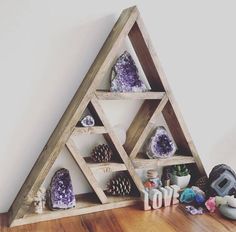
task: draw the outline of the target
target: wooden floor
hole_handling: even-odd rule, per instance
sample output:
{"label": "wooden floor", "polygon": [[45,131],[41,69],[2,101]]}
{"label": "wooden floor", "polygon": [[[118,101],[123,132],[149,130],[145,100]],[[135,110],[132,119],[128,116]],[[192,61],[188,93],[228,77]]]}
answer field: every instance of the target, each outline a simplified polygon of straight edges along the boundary
{"label": "wooden floor", "polygon": [[3,232],[76,232],[159,232],[206,232],[204,231],[215,232],[236,231],[236,221],[231,221],[223,218],[217,213],[212,214],[208,213],[203,215],[194,216],[186,214],[182,206],[174,206],[152,211],[146,211],[146,212],[134,207],[123,208],[111,210],[80,216],[46,222],[12,228],[11,229],[6,227],[7,220],[6,215],[0,215],[0,231]]}

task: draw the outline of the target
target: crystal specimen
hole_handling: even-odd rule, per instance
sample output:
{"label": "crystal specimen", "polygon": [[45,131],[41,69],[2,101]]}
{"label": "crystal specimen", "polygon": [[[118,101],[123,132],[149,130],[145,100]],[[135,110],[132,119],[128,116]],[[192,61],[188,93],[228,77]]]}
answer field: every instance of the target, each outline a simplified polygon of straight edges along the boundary
{"label": "crystal specimen", "polygon": [[159,126],[156,130],[154,135],[151,138],[147,146],[146,153],[147,154],[149,158],[166,158],[174,155],[174,154],[176,150],[176,146],[169,136],[166,130],[163,126]]}
{"label": "crystal specimen", "polygon": [[210,197],[205,203],[206,208],[210,211],[208,212],[215,212],[216,208],[216,202],[215,197]]}
{"label": "crystal specimen", "polygon": [[71,178],[68,170],[64,168],[62,168],[55,173],[51,181],[50,186],[48,191],[49,197],[48,202],[49,200],[49,206],[52,210],[59,209],[66,209],[70,208],[75,207],[76,204],[75,197],[73,190]]}
{"label": "crystal specimen", "polygon": [[190,203],[194,201],[196,194],[193,189],[189,188],[185,188],[183,192],[181,193],[180,200],[181,203]]}
{"label": "crystal specimen", "polygon": [[204,211],[202,207],[197,208],[193,206],[189,205],[185,207],[185,210],[192,215],[201,215],[205,212]]}
{"label": "crystal specimen", "polygon": [[93,117],[90,115],[88,115],[84,117],[81,121],[82,126],[85,127],[91,127],[95,125],[95,121]]}
{"label": "crystal specimen", "polygon": [[111,84],[110,91],[113,92],[142,92],[147,91],[147,87],[145,85],[139,77],[138,70],[133,59],[130,54],[126,51],[117,59],[117,60],[115,64],[112,69],[111,80]]}

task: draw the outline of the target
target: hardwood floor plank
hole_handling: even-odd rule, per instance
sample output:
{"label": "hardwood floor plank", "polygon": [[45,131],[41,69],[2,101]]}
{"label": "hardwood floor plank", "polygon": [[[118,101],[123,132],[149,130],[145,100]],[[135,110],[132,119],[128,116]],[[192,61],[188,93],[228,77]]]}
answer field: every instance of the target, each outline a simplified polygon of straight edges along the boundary
{"label": "hardwood floor plank", "polygon": [[121,229],[119,222],[120,222],[120,219],[116,217],[113,213],[113,210],[107,210],[109,211],[104,211],[102,212],[85,215],[82,216],[82,219],[84,223],[87,227],[89,232],[103,232],[107,231],[112,232],[122,232],[126,231]]}
{"label": "hardwood floor plank", "polygon": [[159,218],[155,216],[156,210],[154,211],[144,211],[133,207],[129,207],[127,208],[113,210],[112,209],[113,213],[119,221],[120,224],[124,232],[144,231],[147,232],[180,232],[181,230],[177,231],[170,225],[165,222],[165,219]]}
{"label": "hardwood floor plank", "polygon": [[7,214],[0,214],[0,232],[78,232],[137,232],[141,231],[150,232],[223,232],[236,232],[236,221],[229,220],[222,217],[218,212],[214,213],[206,213],[203,215],[191,215],[185,212],[184,205],[179,205],[148,211],[141,210],[141,206],[135,206],[110,210],[78,216],[65,218],[22,226],[11,228],[7,227]]}

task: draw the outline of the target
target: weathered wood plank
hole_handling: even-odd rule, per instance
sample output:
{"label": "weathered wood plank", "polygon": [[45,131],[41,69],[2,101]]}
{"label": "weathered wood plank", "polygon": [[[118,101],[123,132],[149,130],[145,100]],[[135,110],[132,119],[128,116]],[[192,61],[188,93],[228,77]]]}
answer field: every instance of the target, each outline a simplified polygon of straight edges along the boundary
{"label": "weathered wood plank", "polygon": [[[9,210],[9,224],[13,225],[16,221],[21,221],[25,214],[29,211],[33,198],[41,185],[61,150],[64,146],[71,135],[78,121],[91,99],[93,104],[109,134],[105,134],[113,144],[138,188],[143,190],[143,184],[135,172],[133,165],[108,122],[97,100],[100,98],[108,99],[108,96],[104,94],[96,94],[96,90],[105,74],[109,71],[124,39],[128,35],[145,73],[153,91],[165,92],[169,101],[163,109],[163,114],[171,131],[174,135],[175,139],[181,150],[188,152],[188,154],[192,154],[197,166],[197,175],[206,175],[205,171],[189,133],[181,115],[157,56],[151,44],[149,36],[146,31],[138,11],[136,7],[132,7],[123,11],[121,15],[108,37],[72,100],[52,134],[21,189]],[[157,99],[158,102],[161,98],[161,93],[155,94],[152,92],[145,96],[140,94],[132,96],[128,94],[112,96],[112,99]],[[138,133],[142,137],[140,141],[136,138],[132,146],[137,143],[139,147],[150,128],[145,126],[141,123],[141,128]],[[131,157],[135,156],[138,150],[133,151],[133,147],[128,148],[132,152]],[[134,130],[132,129],[127,139],[131,139],[131,134],[137,137]],[[150,127],[152,122],[150,115],[146,121],[150,121]],[[92,133],[92,131],[87,130],[88,133]],[[95,94],[98,98],[93,98]],[[34,218],[38,217],[34,214]],[[180,133],[179,137],[176,136]]]}
{"label": "weathered wood plank", "polygon": [[164,91],[164,88],[162,83],[158,72],[151,55],[150,52],[151,47],[148,47],[148,44],[146,44],[141,31],[138,24],[137,25],[137,21],[133,26],[129,33],[129,37],[135,51],[147,79],[151,87],[152,91]]}
{"label": "weathered wood plank", "polygon": [[194,157],[191,156],[175,155],[174,156],[169,158],[163,159],[151,159],[140,156],[142,157],[139,157],[139,156],[132,160],[132,162],[134,166],[136,169],[149,168],[156,168],[159,166],[167,166],[183,164],[195,163]]}
{"label": "weathered wood plank", "polygon": [[12,226],[17,226],[22,225],[39,222],[57,219],[59,218],[63,218],[80,215],[112,209],[117,208],[124,207],[136,204],[139,202],[139,198],[135,197],[115,197],[109,196],[108,198],[108,202],[104,204],[101,204],[95,200],[94,201],[95,196],[92,194],[84,194],[82,195],[77,197],[77,203],[75,208],[66,210],[51,211],[46,209],[44,211],[42,214],[36,214],[32,213],[25,215],[25,217],[21,219],[17,219],[13,222]]}
{"label": "weathered wood plank", "polygon": [[[199,171],[199,175],[206,176],[206,173],[196,148],[193,142],[189,132],[173,95],[165,74],[158,57],[154,49],[149,35],[143,23],[141,16],[139,15],[134,26],[129,34],[129,37],[136,53],[138,57],[146,75],[150,83],[153,90],[165,91],[168,97],[170,103],[175,114],[184,136],[188,142],[189,149],[190,149],[193,156],[196,162],[197,167]],[[145,70],[146,66],[146,72]]]}
{"label": "weathered wood plank", "polygon": [[101,163],[96,163],[92,161],[90,157],[84,157],[84,158],[86,162],[88,167],[93,171],[103,171],[105,173],[121,171],[125,171],[127,170],[126,166],[122,163],[115,162]]}
{"label": "weathered wood plank", "polygon": [[88,182],[94,191],[97,195],[102,204],[107,203],[108,200],[107,197],[94,176],[94,175],[87,164],[85,160],[80,154],[73,140],[71,139],[69,139],[66,144],[66,146],[74,159],[81,170],[86,178]]}
{"label": "weathered wood plank", "polygon": [[153,102],[148,101],[143,104],[129,128],[127,132],[127,137],[125,145],[124,144],[125,149],[128,153],[131,159],[135,158],[140,149],[148,135],[155,125],[158,115],[160,115],[164,107],[168,100],[167,96],[165,95],[162,100],[158,103],[157,101]]}
{"label": "weathered wood plank", "polygon": [[150,92],[152,91],[146,92],[134,92],[136,93],[128,92],[124,93],[120,92],[99,91],[96,91],[95,93],[96,97],[100,100],[134,100],[151,99],[161,99],[164,97],[165,93],[163,92]]}
{"label": "weathered wood plank", "polygon": [[72,133],[72,137],[73,136],[84,134],[105,134],[106,132],[106,131],[105,127],[101,126],[94,126],[92,127],[75,127]]}
{"label": "weathered wood plank", "polygon": [[72,100],[52,134],[43,150],[28,176],[9,210],[9,224],[11,224],[14,219],[23,217],[28,210],[33,198],[41,185],[61,150],[65,144],[86,107],[92,96],[95,89],[99,84],[103,77],[110,67],[123,40],[127,35],[137,18],[139,13],[136,7],[132,7],[123,11],[113,28],[104,44],[77,91]]}
{"label": "weathered wood plank", "polygon": [[197,165],[199,174],[203,176],[206,175],[203,165],[200,159],[196,149],[190,136],[187,130],[187,128],[183,121],[182,117],[177,118],[176,112],[173,107],[173,105],[169,101],[164,108],[163,111],[163,115],[166,122],[175,141],[177,145],[179,153],[191,155],[194,157],[196,164]]}
{"label": "weathered wood plank", "polygon": [[131,177],[139,190],[141,190],[144,188],[141,180],[136,173],[131,161],[128,156],[122,145],[120,144],[119,140],[113,130],[109,123],[101,106],[96,97],[94,97],[91,101],[93,105],[103,124],[107,130],[110,138],[122,160],[127,168]]}

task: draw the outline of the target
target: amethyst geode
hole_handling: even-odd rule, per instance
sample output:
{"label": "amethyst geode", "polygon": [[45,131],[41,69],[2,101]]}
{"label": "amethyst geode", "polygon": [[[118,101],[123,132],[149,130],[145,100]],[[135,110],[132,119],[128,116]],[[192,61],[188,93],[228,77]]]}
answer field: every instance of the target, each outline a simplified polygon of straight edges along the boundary
{"label": "amethyst geode", "polygon": [[75,196],[73,192],[73,190],[71,178],[68,170],[64,168],[62,168],[55,173],[51,181],[50,186],[48,192],[48,202],[50,209],[54,210],[59,209],[68,209],[74,207],[75,207],[76,203]]}
{"label": "amethyst geode", "polygon": [[81,121],[82,126],[85,127],[93,127],[95,125],[95,121],[93,117],[90,115],[88,115],[84,117]]}
{"label": "amethyst geode", "polygon": [[111,84],[110,91],[113,92],[142,92],[147,91],[147,87],[145,85],[139,77],[138,70],[133,59],[130,54],[126,51],[117,59],[117,60],[115,64],[112,69],[111,80]]}
{"label": "amethyst geode", "polygon": [[151,158],[155,159],[158,158],[167,158],[173,156],[176,151],[176,146],[172,140],[169,136],[166,130],[163,126],[158,126],[154,134],[150,139],[149,143],[147,144],[146,153],[150,159]]}

